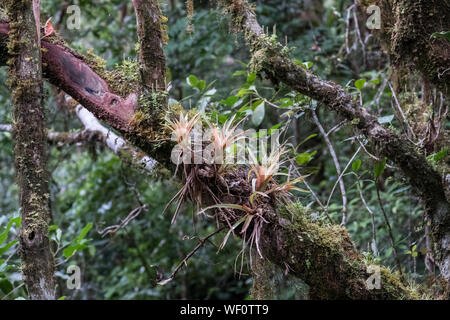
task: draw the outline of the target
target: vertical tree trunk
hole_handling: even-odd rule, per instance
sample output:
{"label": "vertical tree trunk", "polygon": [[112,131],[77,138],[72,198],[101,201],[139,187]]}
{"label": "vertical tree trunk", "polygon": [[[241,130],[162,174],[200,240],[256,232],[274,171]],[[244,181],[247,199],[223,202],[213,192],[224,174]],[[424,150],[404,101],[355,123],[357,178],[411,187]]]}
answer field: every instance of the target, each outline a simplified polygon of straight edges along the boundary
{"label": "vertical tree trunk", "polygon": [[164,18],[161,14],[158,1],[152,0],[132,0],[135,11],[137,23],[137,34],[139,39],[142,81],[144,85],[149,89],[156,92],[165,91],[166,87],[165,81],[166,61],[163,50],[163,46],[165,42],[165,31],[163,28]]}
{"label": "vertical tree trunk", "polygon": [[53,255],[49,247],[48,226],[51,219],[49,187],[49,177],[47,169],[47,159],[45,147],[46,136],[43,96],[41,56],[40,44],[32,0],[8,0],[7,7],[10,23],[9,42],[8,47],[11,58],[9,62],[9,85],[11,89],[14,121],[15,158],[16,176],[20,191],[19,198],[22,217],[22,226],[20,232],[20,247],[22,262],[22,275],[31,300],[55,299],[54,262]]}

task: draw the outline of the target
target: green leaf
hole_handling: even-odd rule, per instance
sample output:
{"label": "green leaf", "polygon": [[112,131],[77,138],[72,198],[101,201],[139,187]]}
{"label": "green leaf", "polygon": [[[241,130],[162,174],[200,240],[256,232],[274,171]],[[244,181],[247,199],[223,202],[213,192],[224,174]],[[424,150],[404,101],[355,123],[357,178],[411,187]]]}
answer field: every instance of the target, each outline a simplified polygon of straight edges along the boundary
{"label": "green leaf", "polygon": [[5,229],[1,234],[0,232],[0,245],[2,245],[6,240],[8,236],[10,230],[13,224],[16,224],[17,227],[20,227],[21,223],[21,220],[20,215],[19,217],[13,218],[14,217],[10,218],[10,219]]}
{"label": "green leaf", "polygon": [[307,153],[307,152],[299,154],[296,156],[296,160],[297,164],[302,165],[310,162],[314,157],[314,155],[318,152],[316,151],[312,152],[314,153]]}
{"label": "green leaf", "polygon": [[88,245],[89,254],[93,257],[95,256],[95,252],[96,252],[95,246],[91,246],[93,245],[89,246]]}
{"label": "green leaf", "polygon": [[362,161],[359,159],[357,159],[353,161],[352,166],[352,170],[355,172],[359,171],[359,170],[361,166]]}
{"label": "green leaf", "polygon": [[306,62],[302,64],[305,68],[309,70],[313,65],[313,62]]}
{"label": "green leaf", "polygon": [[7,279],[2,279],[4,280],[0,280],[0,288],[5,295],[12,291],[13,289],[14,288],[12,283]]}
{"label": "green leaf", "polygon": [[197,77],[193,75],[189,75],[191,76],[188,76],[186,82],[187,80],[187,82],[191,87],[195,87],[196,88],[198,84],[199,81]]}
{"label": "green leaf", "polygon": [[220,116],[219,114],[218,121],[220,124],[224,124],[228,119],[230,117],[226,114],[221,114]]}
{"label": "green leaf", "polygon": [[355,87],[359,90],[361,91],[364,87],[366,82],[366,79],[364,78],[362,79],[356,80],[355,83]]}
{"label": "green leaf", "polygon": [[80,235],[77,236],[76,241],[79,243],[82,241],[93,226],[93,224],[94,223],[90,222],[83,228],[80,234]]}
{"label": "green leaf", "polygon": [[56,300],[64,300],[68,297],[66,296],[61,296],[61,297]]}
{"label": "green leaf", "polygon": [[232,76],[234,77],[236,76],[247,75],[247,71],[243,70],[239,70],[239,71],[234,72]]}
{"label": "green leaf", "polygon": [[308,141],[309,140],[317,136],[317,134],[312,134],[306,138],[301,142],[300,143],[299,145],[301,145]]}
{"label": "green leaf", "polygon": [[239,97],[245,96],[246,95],[252,92],[251,90],[245,89],[240,89],[237,95]]}
{"label": "green leaf", "polygon": [[384,159],[375,163],[374,170],[375,179],[378,179],[383,173],[385,169],[386,165],[386,158],[384,158]]}
{"label": "green leaf", "polygon": [[279,123],[271,127],[268,131],[268,136],[271,136],[273,133],[273,131],[277,130],[282,124],[283,123]]}
{"label": "green leaf", "polygon": [[255,126],[259,126],[262,122],[264,120],[265,112],[265,106],[264,102],[263,102],[259,104],[253,112],[252,117],[252,122]]}
{"label": "green leaf", "polygon": [[0,255],[7,251],[10,248],[19,241],[17,240],[17,239],[10,242],[1,248],[0,249]]}
{"label": "green leaf", "polygon": [[227,98],[227,99],[220,101],[220,103],[227,106],[232,107],[239,101],[239,97],[237,96],[231,96]]}
{"label": "green leaf", "polygon": [[198,81],[196,88],[200,90],[201,91],[203,91],[206,87],[206,81],[204,80],[200,80],[202,81]]}
{"label": "green leaf", "polygon": [[448,148],[444,148],[438,152],[431,155],[427,157],[427,160],[432,161],[436,163],[437,163],[446,157],[449,152],[450,149]]}
{"label": "green leaf", "polygon": [[433,33],[432,36],[436,38],[444,38],[448,40],[449,42],[450,40],[450,31],[444,31],[437,33]]}
{"label": "green leaf", "polygon": [[72,246],[69,246],[63,250],[63,254],[66,259],[70,258],[75,252],[76,251],[76,247]]}
{"label": "green leaf", "polygon": [[256,74],[252,73],[248,75],[247,78],[247,83],[251,85],[255,83],[254,82],[256,79]]}

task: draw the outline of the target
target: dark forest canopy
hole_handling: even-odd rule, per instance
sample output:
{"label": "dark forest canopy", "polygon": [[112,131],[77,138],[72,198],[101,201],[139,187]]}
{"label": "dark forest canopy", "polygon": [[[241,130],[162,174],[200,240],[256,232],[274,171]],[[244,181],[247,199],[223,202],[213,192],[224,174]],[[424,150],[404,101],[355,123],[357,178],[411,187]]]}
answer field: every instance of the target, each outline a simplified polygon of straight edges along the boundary
{"label": "dark forest canopy", "polygon": [[7,299],[260,299],[449,299],[450,262],[450,123],[449,119],[450,73],[450,1],[394,0],[360,1],[332,0],[257,1],[237,0],[198,1],[116,0],[100,1],[8,0],[0,3],[0,191],[5,195],[0,202],[0,295]]}

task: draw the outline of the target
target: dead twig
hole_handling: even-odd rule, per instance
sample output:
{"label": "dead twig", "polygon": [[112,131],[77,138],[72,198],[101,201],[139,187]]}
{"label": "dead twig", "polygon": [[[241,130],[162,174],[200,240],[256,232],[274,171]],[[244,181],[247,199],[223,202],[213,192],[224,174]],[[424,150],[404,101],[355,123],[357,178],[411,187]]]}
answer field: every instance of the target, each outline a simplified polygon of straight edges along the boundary
{"label": "dead twig", "polygon": [[178,272],[181,270],[184,265],[187,265],[187,261],[202,247],[203,247],[206,242],[212,237],[222,231],[225,227],[221,227],[212,233],[207,236],[203,238],[199,239],[199,243],[197,245],[180,263],[171,274],[169,278],[159,281],[157,284],[162,286],[173,280]]}
{"label": "dead twig", "polygon": [[[313,119],[315,123],[322,135],[329,150],[331,155],[338,175],[341,176],[341,169],[339,161],[337,155],[333,146],[328,136],[320,122],[317,115],[315,111],[312,111]],[[341,225],[346,225],[347,205],[347,196],[344,181],[341,179],[339,179],[339,184],[342,197],[342,220]]]}
{"label": "dead twig", "polygon": [[99,232],[101,235],[103,237],[110,233],[115,233],[119,230],[124,228],[133,220],[139,216],[142,212],[142,211],[147,210],[148,206],[144,204],[132,210],[129,214],[121,223],[122,224],[110,226]]}

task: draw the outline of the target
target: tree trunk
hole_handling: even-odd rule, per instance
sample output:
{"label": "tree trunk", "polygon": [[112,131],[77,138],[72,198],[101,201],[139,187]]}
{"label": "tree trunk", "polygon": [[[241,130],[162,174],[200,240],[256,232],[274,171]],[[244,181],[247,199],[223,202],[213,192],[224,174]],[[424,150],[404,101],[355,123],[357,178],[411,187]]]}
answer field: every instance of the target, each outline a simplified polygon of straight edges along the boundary
{"label": "tree trunk", "polygon": [[54,262],[53,254],[50,249],[48,233],[48,226],[51,219],[49,184],[49,175],[47,169],[47,157],[45,147],[47,137],[43,104],[43,91],[41,61],[41,50],[35,16],[33,10],[33,1],[29,0],[18,1],[10,0],[7,5],[11,29],[9,33],[9,53],[11,57],[9,61],[9,85],[11,89],[14,121],[15,161],[16,177],[20,192],[19,199],[21,209],[22,225],[20,232],[20,246],[23,280],[27,288],[30,299],[34,300],[55,299]]}

